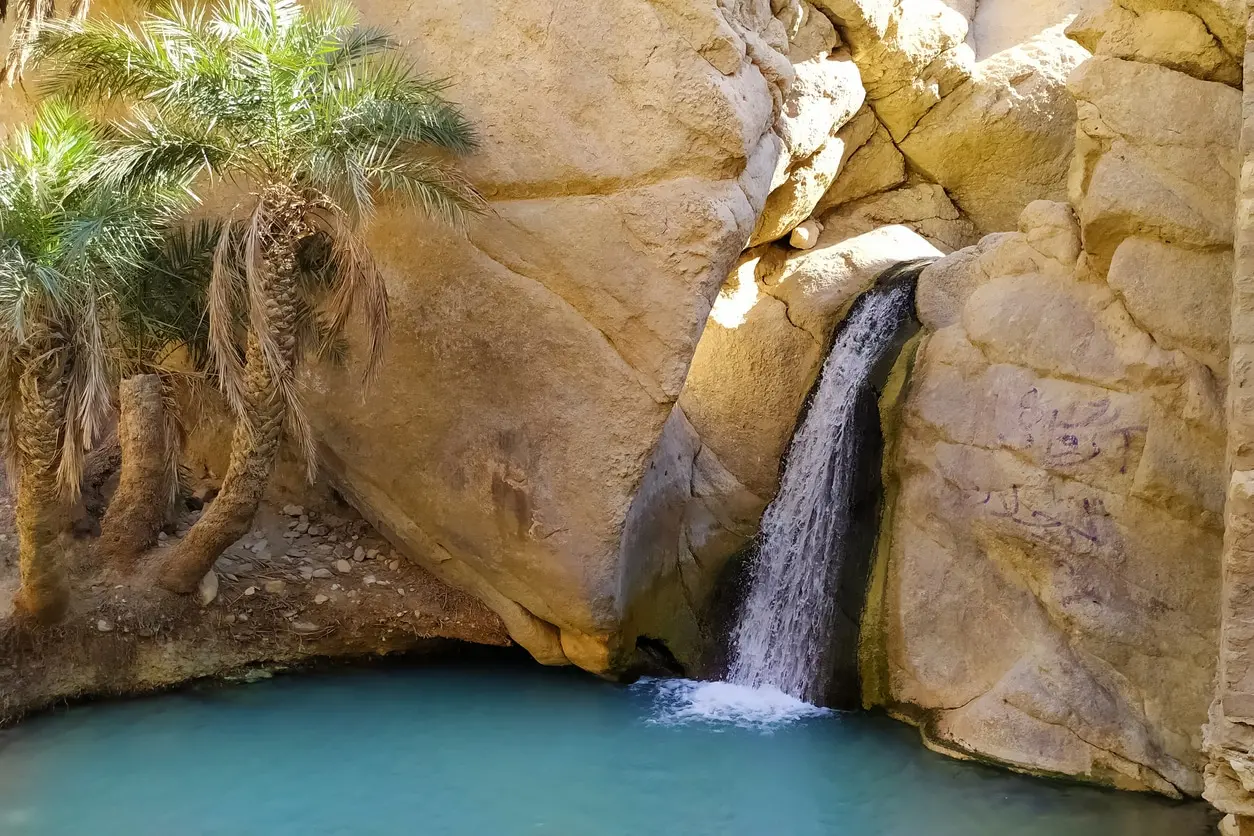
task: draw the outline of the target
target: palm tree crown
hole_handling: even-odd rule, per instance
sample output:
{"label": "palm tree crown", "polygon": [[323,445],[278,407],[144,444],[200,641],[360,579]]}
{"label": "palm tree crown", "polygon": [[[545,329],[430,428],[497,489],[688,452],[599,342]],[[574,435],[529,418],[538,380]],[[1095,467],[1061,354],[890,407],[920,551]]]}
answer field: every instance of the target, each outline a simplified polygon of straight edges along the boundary
{"label": "palm tree crown", "polygon": [[15,477],[23,468],[16,449],[23,398],[58,390],[57,427],[40,440],[39,468],[56,464],[58,486],[67,497],[77,493],[85,453],[112,412],[112,395],[117,378],[149,362],[154,341],[174,339],[175,326],[161,323],[160,299],[144,270],[163,241],[164,228],[191,202],[184,186],[168,178],[153,178],[138,188],[101,188],[83,176],[101,161],[110,141],[109,132],[68,106],[45,104],[32,124],[16,131],[0,154],[0,427]]}
{"label": "palm tree crown", "polygon": [[[174,5],[130,27],[107,21],[53,24],[37,48],[46,90],[74,102],[130,103],[132,116],[119,127],[124,141],[94,173],[106,182],[121,183],[208,173],[242,180],[253,192],[253,204],[245,222],[225,226],[216,260],[210,304],[211,351],[224,391],[239,414],[247,417],[237,325],[242,321],[259,343],[267,370],[285,399],[290,423],[309,453],[308,434],[291,379],[296,356],[315,345],[324,350],[340,337],[355,304],[361,304],[371,339],[367,375],[376,369],[387,335],[387,292],[357,232],[387,194],[459,227],[484,203],[453,165],[450,156],[473,150],[476,135],[458,109],[443,98],[444,83],[421,78],[385,31],[361,25],[355,8],[337,0],[305,8],[294,0],[229,0],[209,8]],[[287,251],[306,280],[288,288],[273,275],[282,260],[276,250]],[[288,331],[297,338],[296,348],[280,344]]]}

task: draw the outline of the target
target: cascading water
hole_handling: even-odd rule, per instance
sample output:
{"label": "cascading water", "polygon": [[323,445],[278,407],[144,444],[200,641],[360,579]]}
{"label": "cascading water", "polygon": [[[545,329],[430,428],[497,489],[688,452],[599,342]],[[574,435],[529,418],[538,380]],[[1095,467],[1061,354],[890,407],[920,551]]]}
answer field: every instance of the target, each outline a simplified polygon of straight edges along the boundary
{"label": "cascading water", "polygon": [[836,603],[836,583],[852,521],[853,489],[861,440],[857,420],[859,401],[871,384],[872,372],[891,349],[913,312],[913,282],[897,281],[871,289],[856,301],[823,367],[818,390],[787,455],[780,491],[763,518],[756,557],[749,579],[748,590],[734,634],[728,681],[737,685],[778,690],[806,702],[820,702],[830,676],[831,630]]}

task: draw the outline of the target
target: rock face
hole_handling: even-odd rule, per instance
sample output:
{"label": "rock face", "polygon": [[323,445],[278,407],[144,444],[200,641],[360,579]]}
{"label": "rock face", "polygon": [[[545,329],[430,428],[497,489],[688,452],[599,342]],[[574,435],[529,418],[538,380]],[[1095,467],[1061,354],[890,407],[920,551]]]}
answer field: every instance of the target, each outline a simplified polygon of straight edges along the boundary
{"label": "rock face", "polygon": [[[393,339],[386,368],[364,404],[338,394],[351,380],[331,370],[319,375],[312,404],[331,470],[347,496],[425,566],[485,600],[505,621],[514,637],[542,661],[607,670],[619,625],[623,522],[685,374],[714,295],[752,230],[769,189],[781,139],[771,130],[792,72],[785,28],[761,2],[607,0],[585,4],[573,15],[555,1],[521,4],[497,0],[469,5],[451,1],[420,4],[396,18],[383,6],[366,4],[366,16],[393,26],[402,40],[421,39],[420,67],[451,78],[452,91],[484,138],[468,172],[492,203],[492,212],[473,227],[469,241],[394,214],[380,217],[371,240],[393,292]],[[526,97],[499,83],[508,77],[528,78]]]}
{"label": "rock face", "polygon": [[[918,354],[891,469],[896,496],[864,625],[865,698],[917,723],[933,746],[1035,771],[1074,775],[1122,787],[1196,796],[1203,788],[1203,737],[1217,663],[1226,481],[1224,391],[1227,380],[1241,94],[1222,81],[1221,60],[1190,62],[1155,38],[1163,12],[1126,3],[1112,16],[1072,26],[1100,54],[1073,71],[1067,84],[1077,103],[1079,134],[1069,182],[1069,201],[1028,204],[1016,232],[993,235],[930,266],[918,289],[920,319],[931,329]],[[1179,37],[1199,39],[1180,8],[1171,10]],[[1222,797],[1233,784],[1211,779],[1208,791]],[[1229,532],[1241,503],[1227,500]]]}
{"label": "rock face", "polygon": [[[1106,57],[1096,57],[1073,74],[1068,84],[1078,103],[1080,134],[1070,180],[1071,198],[1082,224],[1087,248],[1104,268],[1123,238],[1145,234],[1191,248],[1230,247],[1233,236],[1233,210],[1238,162],[1235,139],[1240,124],[1241,93],[1219,83],[1200,80],[1166,67]],[[1152,97],[1134,95],[1136,90],[1154,90]]]}
{"label": "rock face", "polygon": [[[818,5],[832,16],[848,44],[866,87],[868,103],[908,162],[927,179],[944,187],[981,233],[1013,229],[1020,212],[1031,200],[1065,198],[1067,169],[1075,139],[1075,107],[1066,89],[1067,74],[1090,55],[1087,49],[1063,37],[1062,26],[1077,11],[1066,4],[1030,4],[986,1],[979,4],[936,0],[893,3],[886,0],[819,0]],[[866,173],[844,185],[837,179],[836,193],[819,204],[827,207],[841,200],[840,189],[861,190]],[[880,177],[892,177],[893,165],[875,165]]]}
{"label": "rock face", "polygon": [[900,144],[905,157],[931,179],[943,185],[982,231],[1011,230],[1026,202],[1035,199],[1065,200],[1068,167],[1075,140],[1075,108],[1066,88],[1067,75],[1090,56],[1082,47],[1061,37],[1057,31],[1000,52],[977,65],[973,76],[932,108]]}
{"label": "rock face", "polygon": [[1200,736],[1213,672],[1222,506],[1222,420],[1211,376],[1189,357],[1161,349],[1133,320],[1110,287],[1075,276],[1079,236],[1064,205],[1033,205],[1021,232],[997,237],[926,271],[920,287],[921,314],[936,330],[920,348],[894,465],[900,484],[889,532],[879,620],[866,628],[877,637],[875,698],[916,720],[933,743],[1023,768],[1082,776],[1126,787],[1195,794],[1200,790]]}

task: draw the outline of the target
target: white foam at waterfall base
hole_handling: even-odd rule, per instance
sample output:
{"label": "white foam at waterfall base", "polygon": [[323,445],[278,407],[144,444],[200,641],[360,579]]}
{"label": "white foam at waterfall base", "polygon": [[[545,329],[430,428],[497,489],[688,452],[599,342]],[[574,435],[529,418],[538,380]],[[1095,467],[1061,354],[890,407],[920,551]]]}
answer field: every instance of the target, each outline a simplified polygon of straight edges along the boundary
{"label": "white foam at waterfall base", "polygon": [[705,682],[682,679],[646,679],[636,682],[632,690],[653,694],[654,712],[649,721],[663,725],[677,725],[700,723],[769,730],[804,720],[833,714],[831,710],[811,705],[770,686],[756,688],[725,682]]}

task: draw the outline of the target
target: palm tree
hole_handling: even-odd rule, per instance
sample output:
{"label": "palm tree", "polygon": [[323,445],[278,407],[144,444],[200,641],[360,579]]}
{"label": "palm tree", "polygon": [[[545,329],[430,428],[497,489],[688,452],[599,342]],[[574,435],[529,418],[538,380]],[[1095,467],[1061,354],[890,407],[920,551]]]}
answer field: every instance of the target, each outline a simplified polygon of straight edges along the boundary
{"label": "palm tree", "polygon": [[127,285],[128,294],[120,308],[123,319],[120,349],[135,373],[122,381],[119,388],[118,438],[122,454],[119,482],[102,521],[98,550],[124,569],[155,544],[178,496],[179,458],[186,432],[180,409],[195,403],[206,376],[207,329],[205,297],[214,248],[220,236],[221,223],[203,220],[170,228],[145,259],[133,281]]}
{"label": "palm tree", "polygon": [[131,370],[126,352],[117,350],[133,321],[133,304],[146,304],[132,283],[163,229],[187,204],[187,189],[172,181],[155,177],[140,188],[98,188],[83,175],[97,164],[108,142],[107,131],[68,106],[45,104],[31,125],[15,132],[0,152],[0,437],[11,481],[16,480],[21,587],[17,607],[42,622],[59,618],[68,603],[68,589],[58,544],[67,518],[66,508],[79,491],[85,456],[113,412],[112,395],[117,379]]}
{"label": "palm tree", "polygon": [[248,531],[287,432],[294,437],[313,473],[315,455],[311,429],[298,395],[297,372],[303,358],[339,343],[355,307],[362,308],[369,345],[364,381],[377,370],[388,332],[388,295],[361,235],[379,200],[388,197],[459,227],[484,206],[481,196],[459,175],[452,158],[476,148],[475,134],[459,110],[443,97],[444,84],[423,79],[386,32],[361,25],[355,8],[339,0],[304,8],[293,0],[226,0],[208,10],[175,5],[130,27],[104,22],[55,26],[37,49],[47,89],[73,101],[131,105],[131,117],[119,127],[126,140],[97,172],[106,181],[123,185],[148,178],[203,174],[232,178],[249,190],[241,222],[225,225],[215,255],[209,302],[210,352],[218,380],[237,418],[230,464],[218,497],[173,553],[162,582],[174,591],[191,592],[223,550]]}

